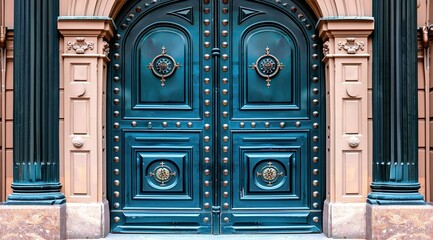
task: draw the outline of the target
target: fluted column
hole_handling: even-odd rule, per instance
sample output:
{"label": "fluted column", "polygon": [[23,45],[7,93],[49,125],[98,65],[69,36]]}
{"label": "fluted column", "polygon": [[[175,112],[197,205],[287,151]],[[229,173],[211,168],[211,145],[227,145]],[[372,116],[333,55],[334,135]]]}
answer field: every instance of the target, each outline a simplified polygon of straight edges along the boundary
{"label": "fluted column", "polygon": [[418,180],[418,149],[417,88],[417,1],[409,0],[373,0],[373,8],[375,23],[373,61],[373,172],[372,192],[368,196],[367,203],[384,205],[403,204],[425,204],[422,195],[417,191],[420,187]]}
{"label": "fluted column", "polygon": [[59,179],[59,74],[59,35],[57,29],[57,20],[59,8],[58,0],[14,0],[14,7],[14,61],[14,121],[13,138],[14,152],[13,181],[12,186],[13,192],[8,198],[6,204],[59,204],[65,202],[65,196],[60,192],[61,186]]}

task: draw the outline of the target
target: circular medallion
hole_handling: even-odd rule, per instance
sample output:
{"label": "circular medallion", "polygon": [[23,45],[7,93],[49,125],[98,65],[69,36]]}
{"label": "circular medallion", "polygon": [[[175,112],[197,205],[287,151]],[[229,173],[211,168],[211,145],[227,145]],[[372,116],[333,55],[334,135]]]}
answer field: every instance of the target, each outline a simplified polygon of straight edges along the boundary
{"label": "circular medallion", "polygon": [[159,77],[161,82],[161,86],[164,87],[165,85],[166,78],[167,78],[174,74],[175,70],[180,67],[181,67],[181,65],[175,62],[174,58],[167,54],[166,53],[166,48],[162,46],[162,53],[156,56],[148,66],[148,68],[152,71],[155,76]]}
{"label": "circular medallion", "polygon": [[279,70],[283,69],[284,66],[274,55],[270,54],[270,49],[266,46],[265,53],[265,54],[259,57],[256,61],[256,62],[249,66],[253,69],[255,69],[259,76],[266,79],[267,84],[267,87],[270,87],[271,78],[277,75],[279,71]]}
{"label": "circular medallion", "polygon": [[262,179],[268,182],[274,182],[278,177],[278,172],[277,174],[278,169],[274,167],[264,167],[266,168],[262,169],[261,175]]}
{"label": "circular medallion", "polygon": [[258,188],[266,190],[274,190],[280,188],[286,181],[287,176],[286,175],[286,171],[285,167],[281,163],[274,160],[265,160],[257,163],[254,168],[255,176],[255,183]]}
{"label": "circular medallion", "polygon": [[169,167],[169,165],[173,165],[169,162],[165,161],[161,161],[158,163],[154,162],[156,163],[151,164],[149,173],[150,181],[152,178],[152,182],[160,187],[167,187],[173,183],[176,179],[177,175],[176,171],[173,171],[171,167]]}

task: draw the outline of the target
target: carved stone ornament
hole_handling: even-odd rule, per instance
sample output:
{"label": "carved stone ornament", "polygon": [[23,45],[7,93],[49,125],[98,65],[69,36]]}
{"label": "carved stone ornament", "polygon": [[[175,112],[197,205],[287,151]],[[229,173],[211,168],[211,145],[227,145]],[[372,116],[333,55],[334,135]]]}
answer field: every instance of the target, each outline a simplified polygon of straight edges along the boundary
{"label": "carved stone ornament", "polygon": [[92,41],[90,42],[86,42],[84,37],[77,37],[75,42],[68,41],[67,45],[69,50],[73,49],[75,50],[77,54],[84,54],[86,50],[91,49],[92,51],[94,47],[94,43]]}
{"label": "carved stone ornament", "polygon": [[327,41],[323,43],[323,55],[327,56],[325,55],[329,54],[329,52],[330,48],[329,50],[330,45],[329,41]]}
{"label": "carved stone ornament", "polygon": [[339,50],[343,49],[349,54],[355,54],[360,48],[360,50],[364,50],[364,46],[365,44],[361,41],[362,42],[357,42],[356,43],[355,38],[347,38],[347,42],[344,43],[340,41],[339,43],[338,41],[338,48]]}
{"label": "carved stone ornament", "polygon": [[104,41],[102,42],[103,46],[103,52],[105,56],[108,56],[110,51],[109,44],[108,42]]}

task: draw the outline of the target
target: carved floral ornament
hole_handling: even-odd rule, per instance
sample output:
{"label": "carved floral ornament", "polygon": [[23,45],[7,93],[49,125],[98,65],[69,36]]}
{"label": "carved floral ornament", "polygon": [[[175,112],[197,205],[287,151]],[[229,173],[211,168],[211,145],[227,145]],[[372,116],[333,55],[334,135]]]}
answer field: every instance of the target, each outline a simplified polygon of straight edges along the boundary
{"label": "carved floral ornament", "polygon": [[104,41],[103,42],[103,52],[105,56],[108,56],[110,51],[109,44],[108,42]]}
{"label": "carved floral ornament", "polygon": [[329,50],[330,45],[329,41],[327,41],[323,43],[323,55],[327,56],[325,55],[329,54],[329,52],[330,48]]}
{"label": "carved floral ornament", "polygon": [[347,42],[343,42],[339,41],[338,44],[338,48],[339,50],[343,49],[349,54],[354,54],[359,50],[364,50],[364,42],[358,42],[354,41],[357,39],[353,38],[347,38]]}
{"label": "carved floral ornament", "polygon": [[86,50],[90,49],[93,50],[94,46],[94,45],[93,41],[89,42],[86,42],[84,37],[77,37],[76,40],[76,42],[68,41],[67,45],[69,50],[73,49],[75,50],[77,54],[84,54]]}

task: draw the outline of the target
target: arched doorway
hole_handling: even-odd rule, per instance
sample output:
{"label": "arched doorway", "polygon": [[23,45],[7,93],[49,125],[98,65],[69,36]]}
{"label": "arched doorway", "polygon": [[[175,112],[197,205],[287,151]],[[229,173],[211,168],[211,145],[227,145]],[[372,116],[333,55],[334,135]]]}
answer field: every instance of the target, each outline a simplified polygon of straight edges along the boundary
{"label": "arched doorway", "polygon": [[252,1],[205,0],[201,1],[143,1],[126,4],[116,20],[117,30],[112,45],[110,79],[107,84],[107,124],[112,127],[107,131],[108,167],[108,180],[114,184],[108,187],[113,232],[161,232],[246,233],[320,232],[322,228],[321,218],[324,195],[324,99],[319,40],[314,28],[317,21],[307,6],[297,1]]}

